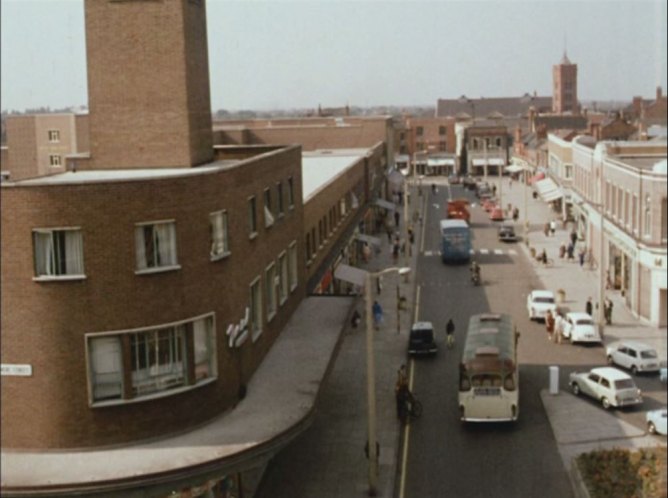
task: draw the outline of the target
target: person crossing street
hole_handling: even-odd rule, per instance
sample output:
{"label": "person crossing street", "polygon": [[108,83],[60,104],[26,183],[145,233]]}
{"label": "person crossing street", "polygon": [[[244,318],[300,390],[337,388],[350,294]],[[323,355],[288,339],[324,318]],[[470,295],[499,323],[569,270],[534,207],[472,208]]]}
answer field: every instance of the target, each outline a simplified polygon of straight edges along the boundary
{"label": "person crossing street", "polygon": [[454,345],[454,336],[455,326],[452,319],[449,319],[449,320],[446,325],[446,342],[448,349],[452,349]]}

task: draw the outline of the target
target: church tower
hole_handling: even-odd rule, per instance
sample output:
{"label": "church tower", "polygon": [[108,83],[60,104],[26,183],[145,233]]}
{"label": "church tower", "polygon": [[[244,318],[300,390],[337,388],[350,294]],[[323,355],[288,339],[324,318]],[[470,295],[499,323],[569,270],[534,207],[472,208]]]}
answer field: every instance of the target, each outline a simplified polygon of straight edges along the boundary
{"label": "church tower", "polygon": [[577,65],[570,62],[565,51],[561,61],[558,65],[553,65],[553,112],[560,114],[566,113],[579,114],[579,109],[577,90]]}
{"label": "church tower", "polygon": [[212,161],[213,155],[205,0],[144,1],[140,0],[85,0],[85,14],[90,125],[91,169],[153,168],[189,167]]}

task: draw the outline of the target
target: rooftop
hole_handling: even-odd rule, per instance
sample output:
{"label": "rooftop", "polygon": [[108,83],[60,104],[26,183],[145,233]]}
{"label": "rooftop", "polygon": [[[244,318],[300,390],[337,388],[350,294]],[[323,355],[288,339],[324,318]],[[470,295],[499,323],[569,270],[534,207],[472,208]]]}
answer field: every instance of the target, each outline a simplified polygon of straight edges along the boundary
{"label": "rooftop", "polygon": [[303,201],[306,202],[319,190],[328,184],[334,179],[353,166],[367,155],[368,149],[361,148],[359,149],[333,149],[309,151],[302,153],[302,169]]}

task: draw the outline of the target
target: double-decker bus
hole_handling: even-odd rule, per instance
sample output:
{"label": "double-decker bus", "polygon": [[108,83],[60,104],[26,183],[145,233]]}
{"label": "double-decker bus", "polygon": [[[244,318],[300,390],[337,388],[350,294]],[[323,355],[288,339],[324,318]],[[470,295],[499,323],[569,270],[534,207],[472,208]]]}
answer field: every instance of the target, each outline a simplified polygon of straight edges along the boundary
{"label": "double-decker bus", "polygon": [[470,259],[471,245],[470,230],[468,224],[463,219],[446,219],[440,221],[441,242],[441,255],[443,263],[457,263],[468,262]]}
{"label": "double-decker bus", "polygon": [[519,368],[517,362],[517,344],[519,335],[509,314],[474,314],[470,319],[459,372],[459,396],[460,419],[467,422],[483,422],[516,421],[519,413]]}

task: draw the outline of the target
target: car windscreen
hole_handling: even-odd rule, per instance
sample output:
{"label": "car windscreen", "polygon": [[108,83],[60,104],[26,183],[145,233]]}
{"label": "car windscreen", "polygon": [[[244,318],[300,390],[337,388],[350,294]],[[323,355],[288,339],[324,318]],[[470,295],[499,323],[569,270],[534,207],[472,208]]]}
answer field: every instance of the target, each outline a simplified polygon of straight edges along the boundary
{"label": "car windscreen", "polygon": [[554,298],[550,297],[536,297],[532,300],[536,303],[543,303],[550,304],[554,303]]}
{"label": "car windscreen", "polygon": [[586,318],[581,318],[583,319],[579,319],[576,321],[577,325],[593,325],[594,323],[592,319]]}
{"label": "car windscreen", "polygon": [[644,350],[646,351],[641,351],[640,356],[644,359],[657,359],[658,356],[656,351],[652,350]]}
{"label": "car windscreen", "polygon": [[621,380],[616,380],[614,383],[615,387],[617,390],[626,389],[631,389],[636,388],[636,387],[632,379],[619,379]]}

